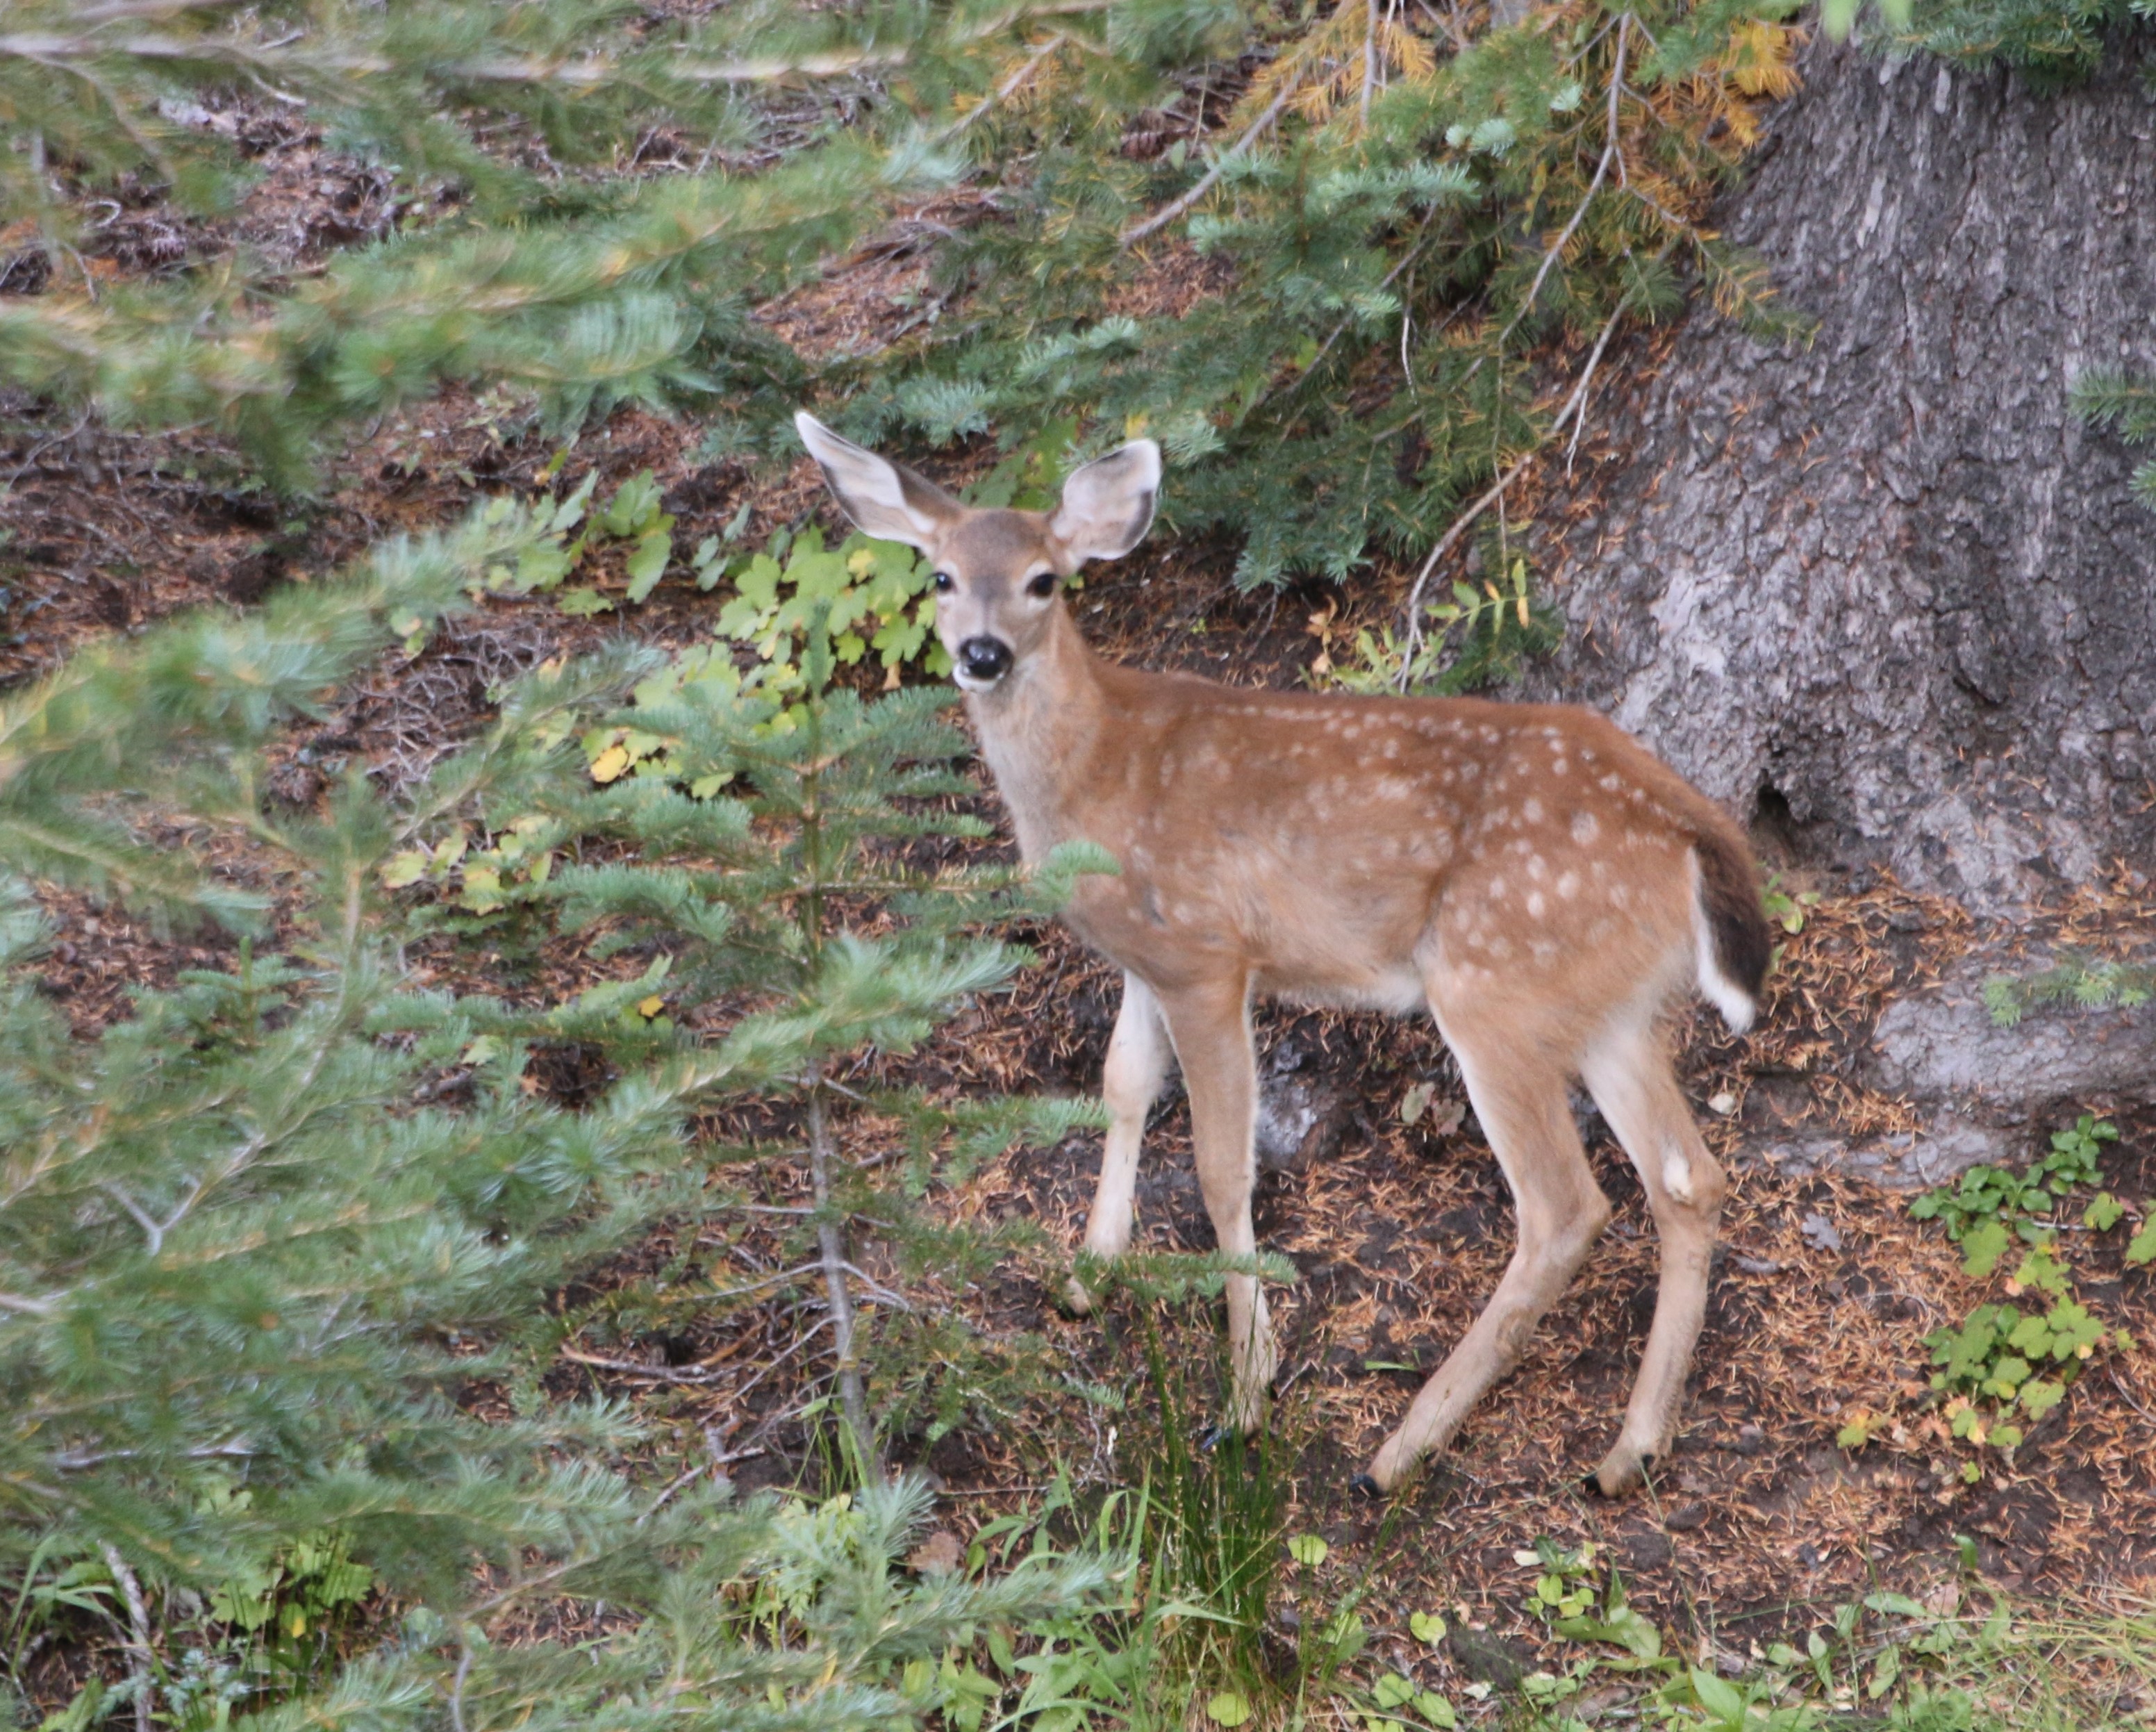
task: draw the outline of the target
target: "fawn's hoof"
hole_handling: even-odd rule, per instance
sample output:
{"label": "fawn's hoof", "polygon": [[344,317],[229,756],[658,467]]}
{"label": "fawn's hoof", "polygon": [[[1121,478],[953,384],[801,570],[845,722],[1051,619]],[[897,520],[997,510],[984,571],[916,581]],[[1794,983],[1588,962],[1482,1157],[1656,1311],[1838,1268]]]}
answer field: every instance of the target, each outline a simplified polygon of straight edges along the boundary
{"label": "fawn's hoof", "polygon": [[1241,1428],[1225,1421],[1212,1425],[1198,1440],[1197,1447],[1200,1453],[1212,1453],[1222,1444],[1241,1435]]}
{"label": "fawn's hoof", "polygon": [[1640,1488],[1645,1483],[1647,1469],[1652,1457],[1621,1444],[1613,1449],[1587,1483],[1590,1489],[1608,1498],[1621,1498]]}
{"label": "fawn's hoof", "polygon": [[1071,1317],[1081,1317],[1090,1314],[1095,1308],[1095,1299],[1090,1290],[1074,1275],[1068,1279],[1062,1288],[1060,1298],[1062,1309]]}
{"label": "fawn's hoof", "polygon": [[1385,1490],[1371,1474],[1366,1472],[1359,1472],[1353,1475],[1349,1483],[1349,1489],[1354,1496],[1370,1500],[1382,1500],[1386,1495]]}

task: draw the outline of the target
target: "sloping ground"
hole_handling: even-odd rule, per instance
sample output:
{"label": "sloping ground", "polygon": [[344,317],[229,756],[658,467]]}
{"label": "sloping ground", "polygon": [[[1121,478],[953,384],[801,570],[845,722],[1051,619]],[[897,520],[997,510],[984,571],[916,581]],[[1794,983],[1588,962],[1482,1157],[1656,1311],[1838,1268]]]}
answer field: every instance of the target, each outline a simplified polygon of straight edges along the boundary
{"label": "sloping ground", "polygon": [[[1922,991],[1996,942],[1949,902],[1912,896],[1881,874],[1785,881],[1820,897],[1789,943],[1762,1029],[1732,1043],[1702,1017],[1682,1030],[1688,1087],[1737,1182],[1686,1431],[1651,1495],[1609,1505],[1578,1489],[1614,1426],[1652,1301],[1655,1248],[1637,1187],[1604,1136],[1593,1157],[1619,1211],[1609,1233],[1521,1367],[1472,1419],[1457,1449],[1388,1514],[1349,1499],[1345,1484],[1492,1287],[1512,1243],[1509,1203],[1472,1123],[1444,1110],[1456,1092],[1428,1025],[1361,1017],[1268,1015],[1260,1025],[1270,1084],[1312,1107],[1319,1133],[1260,1188],[1260,1233],[1301,1271],[1280,1308],[1286,1356],[1276,1436],[1291,1483],[1286,1521],[1333,1542],[1321,1575],[1328,1592],[1365,1583],[1380,1653],[1445,1688],[1503,1668],[1473,1641],[1437,1654],[1408,1643],[1406,1614],[1440,1607],[1533,1652],[1517,1551],[1541,1536],[1609,1544],[1643,1608],[1666,1627],[1735,1653],[1879,1583],[1920,1590],[1951,1573],[1960,1534],[1999,1582],[2082,1601],[2148,1590],[2156,1570],[2156,1380],[2145,1350],[2104,1355],[2009,1462],[1972,1456],[1925,1407],[1923,1337],[1999,1291],[1965,1276],[1939,1228],[1912,1221],[1901,1195],[1814,1169],[1828,1144],[1893,1149],[1916,1122],[1882,1077],[1871,1035],[1881,1007]],[[361,445],[318,505],[288,517],[198,447],[54,427],[0,455],[16,486],[8,499],[3,677],[22,679],[90,638],[193,603],[248,603],[279,582],[309,579],[378,534],[449,517],[478,491],[531,486],[551,455],[501,405],[452,397]],[[958,1537],[1035,1493],[1060,1463],[1094,1489],[1142,1471],[1158,1418],[1132,1301],[1075,1323],[1049,1304],[1090,1191],[1096,1138],[1005,1159],[948,1200],[957,1212],[1038,1223],[1042,1240],[980,1292],[914,1285],[916,1303],[952,1307],[992,1338],[1037,1331],[1070,1395],[898,1450],[939,1477]],[[492,681],[624,630],[674,646],[705,637],[716,603],[674,578],[643,606],[597,621],[567,619],[546,601],[492,603],[412,659],[388,658],[329,717],[293,732],[279,797],[309,804],[348,763],[406,779],[483,718]],[[565,1355],[558,1379],[637,1400],[667,1441],[649,1465],[655,1483],[716,1462],[747,1484],[814,1481],[798,1406],[819,1367],[772,1361],[788,1339],[778,1308],[738,1324],[593,1338]],[[1157,547],[1091,580],[1076,603],[1093,640],[1116,656],[1251,683],[1289,684],[1317,655],[1317,594],[1241,597],[1228,580],[1232,549]],[[1092,1089],[1113,1015],[1113,978],[1053,931],[1039,935],[1044,964],[886,1077],[942,1088]],[[808,465],[773,479],[696,460],[696,431],[632,414],[585,436],[565,478],[655,470],[689,545],[751,503],[752,537],[819,506]],[[44,975],[84,1032],[125,1011],[126,989],[230,953],[213,933],[166,941],[115,911],[54,897],[64,933]],[[1147,1246],[1207,1246],[1179,1104],[1160,1113],[1139,1203]],[[2118,1261],[2131,1221],[2076,1257],[2082,1293],[2108,1323],[2156,1341],[2156,1277]],[[431,961],[553,1000],[589,983],[598,969],[577,947],[549,946],[530,970],[444,948]],[[2061,906],[2051,937],[2092,943],[2148,924],[2148,904],[2123,877],[2115,894]],[[2134,1212],[2156,1198],[2156,1121],[2127,1119],[2108,1181]],[[1201,1308],[1159,1319],[1201,1418],[1214,1336]],[[874,317],[840,293],[801,317],[868,329],[894,313],[885,254]],[[603,1083],[565,1052],[542,1076],[566,1100]],[[1836,1448],[1835,1432],[1857,1413],[1890,1417],[1862,1453]],[[769,1202],[796,1200],[804,1177],[775,1163],[760,1174]],[[1435,1104],[1409,1126],[1399,1108],[1414,1083],[1435,1083]],[[1387,585],[1372,582],[1360,608],[1382,614]],[[719,1244],[649,1250],[716,1257]]]}
{"label": "sloping ground", "polygon": [[[2156,1381],[2137,1352],[2099,1362],[2007,1467],[1994,1452],[1978,1485],[1960,1478],[1969,1452],[1922,1413],[1927,1331],[1958,1322],[1996,1287],[1966,1278],[1939,1228],[1910,1221],[1902,1197],[1846,1178],[1805,1175],[1804,1137],[1890,1140],[1911,1128],[1907,1105],[1876,1086],[1870,1033],[1879,1008],[1952,970],[1976,935],[1952,903],[1906,895],[1885,878],[1830,886],[1786,948],[1763,1025],[1733,1043],[1702,1011],[1683,1029],[1688,1082],[1716,1146],[1738,1177],[1685,1439],[1650,1496],[1609,1505],[1578,1488],[1615,1426],[1652,1302],[1655,1246],[1637,1186],[1605,1136],[1593,1153],[1618,1217],[1517,1375],[1498,1390],[1393,1522],[1347,1497],[1346,1483],[1493,1286],[1512,1243],[1509,1202],[1471,1120],[1440,1134],[1457,1088],[1428,1025],[1368,1017],[1270,1015],[1261,1025],[1270,1086],[1322,1120],[1306,1154],[1263,1183],[1259,1227],[1302,1275],[1281,1303],[1286,1358],[1278,1434],[1293,1460],[1291,1521],[1335,1542],[1325,1573],[1344,1585],[1375,1565],[1372,1625],[1397,1633],[1410,1609],[1460,1605],[1496,1630],[1526,1634],[1516,1551],[1541,1535],[1610,1544],[1641,1607],[1671,1627],[1710,1624],[1736,1642],[1881,1581],[1916,1586],[1951,1569],[1955,1534],[1971,1534],[1996,1579],[2048,1594],[2145,1587],[2156,1567]],[[984,1292],[916,1296],[957,1307],[991,1336],[1040,1331],[1069,1380],[1121,1392],[1122,1416],[1075,1397],[906,1449],[951,1490],[950,1521],[962,1537],[1067,1462],[1098,1485],[1143,1464],[1116,1455],[1107,1429],[1142,1436],[1152,1404],[1127,1300],[1097,1321],[1065,1321],[1049,1303],[1090,1195],[1096,1141],[1009,1157],[950,1200],[959,1212],[1039,1223],[1045,1239]],[[536,602],[494,603],[413,660],[385,662],[334,715],[293,735],[283,797],[310,802],[350,758],[403,779],[481,718],[492,679],[625,628],[675,645],[705,634],[713,602],[672,579],[641,609],[596,625]],[[642,1401],[684,1452],[651,1464],[670,1479],[712,1438],[743,1483],[793,1483],[808,1469],[796,1408],[815,1364],[757,1375],[786,1339],[767,1318],[743,1329],[593,1341],[563,1375]],[[1282,684],[1316,651],[1301,602],[1236,597],[1209,549],[1161,548],[1091,583],[1077,604],[1096,639],[1120,656]],[[1057,932],[1045,932],[1043,967],[978,1007],[891,1081],[1070,1092],[1096,1087],[1117,983]],[[492,450],[501,479],[526,477],[545,454],[495,444],[459,406],[444,406],[419,427],[441,456],[388,480],[371,460],[320,517],[310,552],[454,510]],[[138,519],[145,612],[197,598],[234,532],[125,490],[116,465],[97,483],[80,467],[32,491],[48,522]],[[116,912],[67,897],[47,980],[85,1030],[124,1010],[124,989],[218,957],[213,934],[164,943]],[[613,478],[652,465],[691,538],[732,515],[748,478],[685,460],[694,431],[628,416],[579,446]],[[1160,1114],[1139,1199],[1142,1242],[1158,1248],[1208,1246],[1179,1104]],[[2086,1257],[2082,1290],[2109,1323],[2156,1340],[2156,1278],[2118,1267],[2118,1230]],[[2129,1123],[2110,1182],[2131,1205],[2156,1196],[2156,1125]],[[552,946],[516,989],[557,1000],[594,977],[579,950]],[[1902,1415],[1903,1429],[1855,1457],[1834,1447],[1836,1429],[1856,1411]],[[1178,1363],[1203,1367],[1213,1350],[1207,1318],[1189,1311],[1163,1319]],[[760,523],[797,514],[814,496],[799,472],[756,497]],[[567,1099],[601,1082],[562,1054],[545,1079]],[[1414,1127],[1399,1122],[1404,1092],[1434,1082],[1436,1102]],[[769,1201],[790,1200],[803,1178],[776,1165],[763,1174]],[[443,969],[498,972],[498,961],[442,952]],[[1452,1660],[1422,1655],[1419,1669],[1440,1682]]]}

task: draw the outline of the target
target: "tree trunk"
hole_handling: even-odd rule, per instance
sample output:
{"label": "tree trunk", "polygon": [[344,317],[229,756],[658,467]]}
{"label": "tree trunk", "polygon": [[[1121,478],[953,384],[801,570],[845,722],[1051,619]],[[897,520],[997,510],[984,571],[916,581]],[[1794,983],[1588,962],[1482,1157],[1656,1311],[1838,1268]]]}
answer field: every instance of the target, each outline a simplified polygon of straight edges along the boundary
{"label": "tree trunk", "polygon": [[2040,98],[2002,71],[1965,72],[1927,57],[1897,63],[1821,41],[1808,56],[1805,88],[1775,116],[1763,159],[1718,220],[1725,234],[1763,254],[1786,301],[1819,320],[1815,342],[1801,352],[1760,345],[1702,308],[1618,444],[1630,455],[1598,511],[1568,530],[1553,583],[1571,624],[1553,686],[1605,708],[1732,808],[1788,825],[1803,858],[1889,865],[1904,884],[1996,912],[2156,851],[2156,517],[2128,497],[2127,452],[2071,413],[2067,388],[2084,367],[2156,362],[2156,110],[2123,54],[2087,88]]}
{"label": "tree trunk", "polygon": [[[1775,115],[1763,157],[1717,225],[1764,256],[1785,299],[1819,321],[1815,341],[1800,350],[1759,344],[1703,306],[1690,316],[1660,374],[1606,429],[1623,463],[1586,480],[1548,565],[1569,628],[1563,647],[1532,684],[1606,709],[1714,796],[1775,834],[1799,866],[1890,868],[1903,885],[2001,917],[2075,885],[2156,875],[2156,517],[2128,496],[2129,455],[2071,412],[2069,386],[2088,367],[2156,367],[2156,121],[2138,53],[2123,50],[2090,85],[2045,98],[2001,70],[1966,71],[1925,57],[1897,63],[1820,39],[1807,56],[1805,87]],[[2032,1020],[2015,1036],[1992,1029],[1981,1005],[1982,974],[2003,964],[1995,946],[1968,960],[1942,986],[1889,1007],[1873,1031],[1872,1081],[1925,1106],[1932,1131],[1909,1156],[1872,1156],[1907,1179],[2006,1155],[2076,1094],[2156,1092],[2156,1010],[2108,1012],[2061,1041]]]}

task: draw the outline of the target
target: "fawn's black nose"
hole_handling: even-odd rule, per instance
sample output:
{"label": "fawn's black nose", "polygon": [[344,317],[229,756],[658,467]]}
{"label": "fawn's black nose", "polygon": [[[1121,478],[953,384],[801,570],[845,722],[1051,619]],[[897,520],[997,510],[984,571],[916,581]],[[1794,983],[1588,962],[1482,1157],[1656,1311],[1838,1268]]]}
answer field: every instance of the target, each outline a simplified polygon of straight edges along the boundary
{"label": "fawn's black nose", "polygon": [[999,639],[988,635],[978,635],[963,640],[958,650],[958,665],[961,671],[972,679],[985,683],[994,683],[1008,671],[1013,660],[1011,648]]}

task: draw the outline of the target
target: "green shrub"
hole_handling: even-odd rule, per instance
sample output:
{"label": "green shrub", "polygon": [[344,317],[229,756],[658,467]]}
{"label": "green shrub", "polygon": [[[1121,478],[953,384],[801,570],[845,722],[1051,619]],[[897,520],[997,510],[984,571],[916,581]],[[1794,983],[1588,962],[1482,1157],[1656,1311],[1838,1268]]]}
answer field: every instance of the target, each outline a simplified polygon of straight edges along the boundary
{"label": "green shrub", "polygon": [[[882,861],[876,846],[952,828],[909,807],[951,788],[937,692],[865,701],[834,690],[819,615],[792,700],[706,687],[663,712],[675,773],[741,787],[705,798],[653,773],[593,789],[578,725],[655,666],[638,651],[539,671],[501,695],[495,719],[396,802],[357,773],[309,811],[264,799],[261,747],[282,720],[567,532],[556,506],[486,508],[453,534],[380,550],[345,580],[295,588],[256,616],[203,615],[89,652],[0,705],[0,866],[121,895],[172,921],[220,918],[244,932],[231,967],[191,969],[88,1039],[77,1039],[39,980],[50,926],[21,875],[4,879],[0,935],[0,1578],[10,1582],[13,1679],[44,1635],[110,1633],[121,1677],[95,1668],[54,1732],[81,1732],[119,1708],[181,1726],[562,1726],[828,1727],[907,1723],[942,1699],[905,1689],[905,1668],[992,1623],[1079,1606],[1101,1575],[1084,1560],[1025,1566],[998,1581],[905,1581],[892,1565],[924,1515],[920,1489],[870,1483],[843,1514],[806,1523],[697,1467],[654,1496],[627,1468],[647,1430],[619,1404],[552,1398],[542,1381],[565,1327],[561,1295],[664,1222],[722,1225],[736,1200],[713,1180],[737,1153],[691,1137],[690,1114],[775,1093],[806,1100],[815,1146],[820,1066],[924,1039],[953,1005],[1007,977],[1024,954],[973,928],[1044,894],[1006,873],[945,881]],[[420,985],[404,956],[419,889],[384,890],[499,802],[516,810],[552,790],[558,835],[622,835],[644,859],[540,876],[547,912],[667,933],[679,952],[549,1009]],[[901,1188],[835,1172],[802,1225],[826,1247],[813,1272],[835,1320],[862,1286],[844,1238],[858,1211]],[[955,1123],[976,1158],[1030,1122],[1059,1134],[1080,1110],[911,1102],[921,1185]],[[537,1048],[568,1039],[597,1046],[615,1079],[578,1111],[549,1104],[529,1067]],[[237,846],[281,890],[275,912],[140,830],[151,819]],[[606,1601],[610,1621],[596,1640],[498,1639],[503,1622],[552,1600]],[[855,932],[839,916],[855,891],[917,903],[899,931]],[[705,1040],[644,1000],[689,1009],[747,987],[754,1000]],[[892,1387],[956,1381],[893,1351],[875,1370]],[[834,1372],[860,1391],[869,1338],[842,1341]],[[754,1602],[764,1580],[788,1584],[782,1606]],[[860,1410],[860,1467],[876,1452]],[[949,1232],[946,1256],[983,1254]]]}

